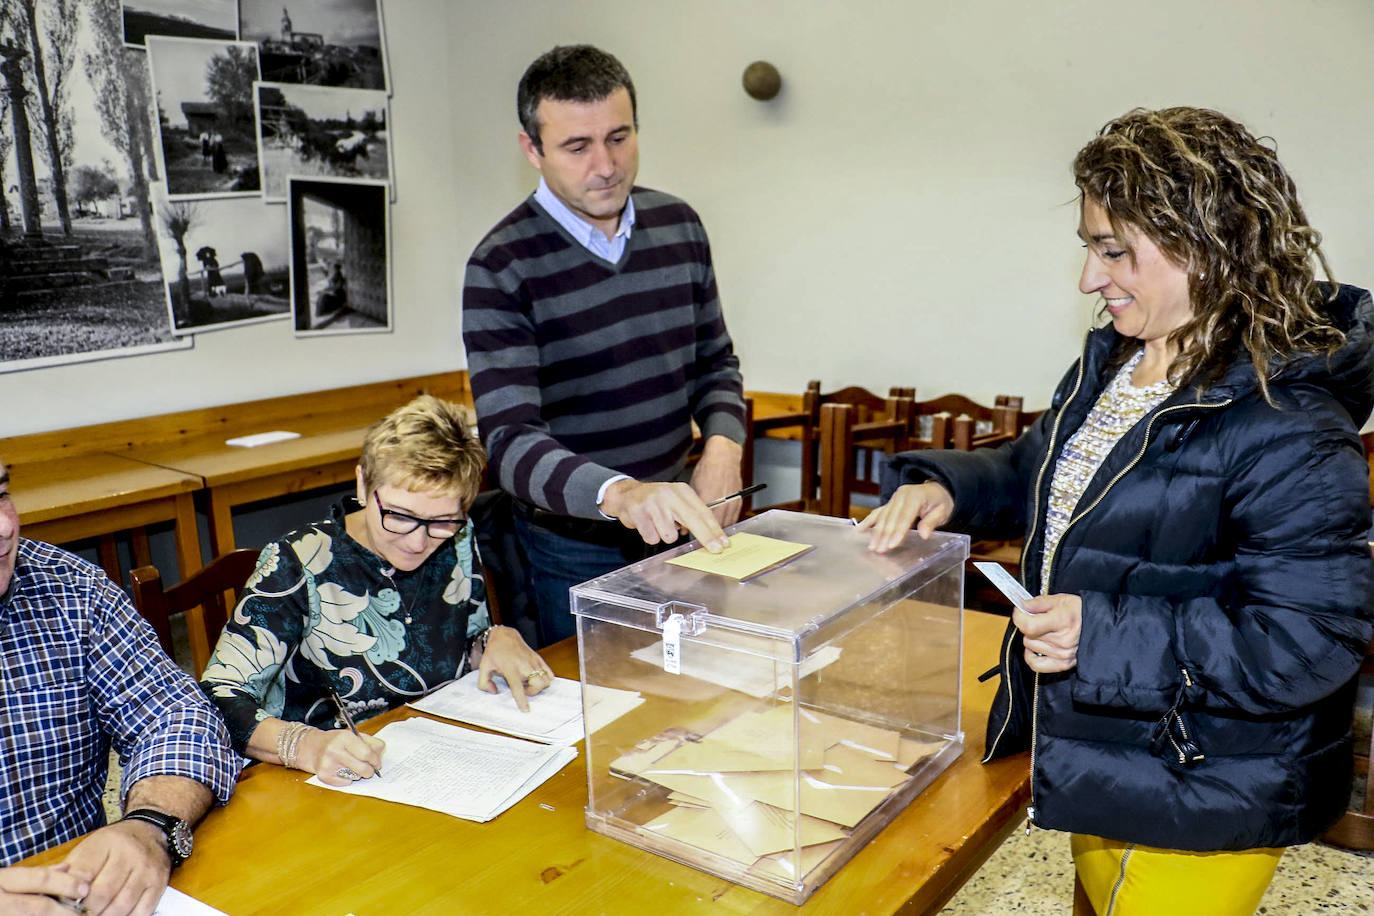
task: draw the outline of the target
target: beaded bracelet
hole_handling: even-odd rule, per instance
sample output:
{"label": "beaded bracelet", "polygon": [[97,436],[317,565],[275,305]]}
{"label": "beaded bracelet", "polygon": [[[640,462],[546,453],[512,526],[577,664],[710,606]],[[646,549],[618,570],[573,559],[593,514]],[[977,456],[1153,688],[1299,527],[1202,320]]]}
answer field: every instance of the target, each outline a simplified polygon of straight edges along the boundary
{"label": "beaded bracelet", "polygon": [[278,744],[278,755],[284,767],[291,768],[296,768],[296,760],[300,742],[303,737],[310,727],[304,723],[298,722],[287,722],[279,735]]}

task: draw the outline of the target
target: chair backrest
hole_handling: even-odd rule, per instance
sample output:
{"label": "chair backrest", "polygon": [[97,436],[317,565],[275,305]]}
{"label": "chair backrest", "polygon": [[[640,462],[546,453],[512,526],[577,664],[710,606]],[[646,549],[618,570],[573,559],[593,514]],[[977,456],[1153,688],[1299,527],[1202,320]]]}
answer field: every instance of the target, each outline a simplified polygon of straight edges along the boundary
{"label": "chair backrest", "polygon": [[[885,398],[858,386],[849,386],[828,394],[821,393],[819,381],[811,381],[803,399],[804,422],[802,430],[800,507],[803,511],[833,514],[821,508],[823,479],[831,473],[836,458],[827,466],[823,453],[826,434],[823,429],[825,407],[847,407],[845,422],[854,430],[850,453],[857,447],[867,453],[854,456],[853,465],[857,469],[871,464],[873,450],[892,453],[902,449],[914,412],[914,388],[893,388]],[[878,493],[877,483],[866,473],[844,475],[851,485],[850,492]],[[883,424],[881,433],[872,424]],[[840,422],[837,414],[831,422]]]}
{"label": "chair backrest", "polygon": [[857,493],[877,495],[880,490],[881,455],[890,454],[903,447],[912,422],[909,410],[911,402],[907,400],[893,405],[894,411],[891,417],[858,422],[859,410],[849,404],[825,404],[821,409],[819,492],[814,511],[824,515],[851,517],[853,496]]}
{"label": "chair backrest", "polygon": [[209,564],[182,582],[170,588],[164,588],[157,567],[149,565],[137,568],[131,572],[134,605],[141,615],[151,623],[165,652],[173,654],[169,619],[172,614],[184,612],[192,657],[193,673],[198,677],[208,661],[211,648],[218,639],[237,594],[254,570],[259,551],[251,549],[239,549],[213,559]]}
{"label": "chair backrest", "polygon": [[915,403],[912,433],[906,449],[927,448],[969,450],[975,448],[996,446],[1016,438],[1025,424],[1022,398],[1018,396],[998,395],[992,407],[981,405],[963,395],[951,394],[939,398]]}

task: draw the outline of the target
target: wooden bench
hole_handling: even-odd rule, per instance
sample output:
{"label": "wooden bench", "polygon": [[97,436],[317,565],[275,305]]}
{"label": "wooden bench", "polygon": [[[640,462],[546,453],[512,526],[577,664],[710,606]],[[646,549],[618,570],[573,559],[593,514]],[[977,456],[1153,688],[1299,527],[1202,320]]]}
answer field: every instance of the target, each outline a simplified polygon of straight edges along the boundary
{"label": "wooden bench", "polygon": [[[213,557],[235,549],[231,510],[237,505],[352,480],[365,428],[397,406],[426,391],[462,403],[472,403],[464,370],[164,414],[0,439],[0,457],[10,468],[14,498],[25,536],[60,543],[99,537],[101,564],[114,581],[122,581],[114,535],[127,530],[132,535],[135,567],[150,563],[145,526],[164,521],[173,522],[179,571],[184,579],[204,566],[193,494],[204,490]],[[300,437],[253,448],[227,446],[226,439],[275,429],[296,432]],[[208,655],[208,645],[192,645],[193,662],[200,668]]]}

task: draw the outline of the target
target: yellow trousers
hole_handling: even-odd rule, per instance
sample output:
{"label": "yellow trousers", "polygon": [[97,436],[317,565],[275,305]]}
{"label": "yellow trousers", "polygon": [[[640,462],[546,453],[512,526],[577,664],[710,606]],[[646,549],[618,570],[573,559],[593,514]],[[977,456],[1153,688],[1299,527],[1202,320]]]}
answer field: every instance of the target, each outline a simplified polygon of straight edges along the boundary
{"label": "yellow trousers", "polygon": [[1230,852],[1201,853],[1160,849],[1118,842],[1093,836],[1073,834],[1071,848],[1078,876],[1098,916],[1252,916],[1273,876],[1284,849],[1267,848]]}

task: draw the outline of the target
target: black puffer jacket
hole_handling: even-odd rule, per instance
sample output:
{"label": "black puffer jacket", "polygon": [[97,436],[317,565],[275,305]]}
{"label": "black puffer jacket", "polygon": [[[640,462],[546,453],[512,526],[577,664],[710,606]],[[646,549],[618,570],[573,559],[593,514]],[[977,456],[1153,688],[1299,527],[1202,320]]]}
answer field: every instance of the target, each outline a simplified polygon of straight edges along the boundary
{"label": "black puffer jacket", "polygon": [[1371,635],[1370,494],[1358,430],[1374,406],[1374,307],[1368,292],[1346,286],[1332,305],[1333,322],[1348,332],[1347,345],[1333,359],[1306,357],[1290,362],[1269,386],[1276,406],[1264,402],[1249,361],[1239,362],[1206,391],[1179,390],[1121,439],[1087,487],[1053,557],[1042,558],[1045,504],[1056,459],[1109,380],[1111,355],[1124,341],[1111,327],[1090,332],[1082,356],[1055,393],[1052,407],[1016,442],[997,450],[904,453],[892,460],[884,488],[935,478],[952,491],[957,509],[947,528],[984,536],[1026,536],[1022,581],[1038,593],[1043,565],[1050,564],[1048,593],[1078,594],[1084,604],[1076,670],[1036,678],[1023,662],[1020,634],[1009,626],[1002,650],[1002,681],[989,719],[988,758],[1032,749],[1032,817],[1041,826],[1166,848],[1203,851],[1289,845],[1309,841],[1337,817],[1347,804],[1352,760],[1350,731],[1355,675]]}

